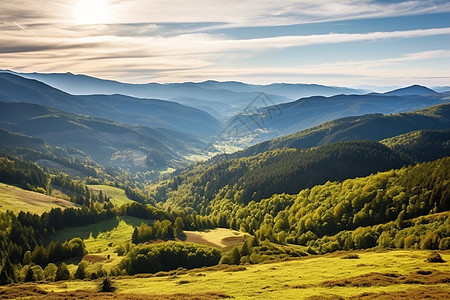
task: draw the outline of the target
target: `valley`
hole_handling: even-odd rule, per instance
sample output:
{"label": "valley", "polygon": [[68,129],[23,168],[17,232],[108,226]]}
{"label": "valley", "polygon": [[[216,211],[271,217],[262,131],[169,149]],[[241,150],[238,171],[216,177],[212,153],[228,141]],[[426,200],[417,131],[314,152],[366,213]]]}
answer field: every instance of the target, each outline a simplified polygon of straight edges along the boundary
{"label": "valley", "polygon": [[444,0],[260,1],[176,1],[50,0],[32,1],[0,0],[0,299],[48,300],[128,299],[263,299],[348,300],[447,299],[450,294],[450,100],[449,67],[450,3]]}

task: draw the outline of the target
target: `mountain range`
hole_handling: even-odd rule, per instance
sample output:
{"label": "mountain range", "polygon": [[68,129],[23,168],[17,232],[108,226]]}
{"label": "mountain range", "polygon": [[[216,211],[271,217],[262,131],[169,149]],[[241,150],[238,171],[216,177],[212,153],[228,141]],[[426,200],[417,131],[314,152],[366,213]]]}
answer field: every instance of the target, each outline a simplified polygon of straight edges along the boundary
{"label": "mountain range", "polygon": [[399,89],[382,94],[378,94],[372,93],[364,95],[338,95],[330,97],[317,96],[299,99],[297,101],[264,107],[255,106],[233,117],[227,124],[227,128],[235,126],[240,128],[246,135],[257,132],[254,141],[261,141],[298,132],[311,127],[316,126],[324,122],[345,117],[376,113],[389,114],[405,112],[440,104],[448,103],[450,99],[447,95],[438,93],[425,87],[416,85],[410,87]]}
{"label": "mountain range", "polygon": [[141,98],[147,98],[169,100],[204,110],[218,117],[228,118],[237,113],[258,96],[260,92],[267,93],[275,104],[287,102],[301,98],[315,95],[330,96],[340,94],[360,94],[367,92],[364,90],[313,84],[293,84],[277,83],[266,85],[256,85],[233,81],[224,82],[214,81],[176,83],[160,84],[156,83],[138,84],[130,84],[109,80],[105,80],[84,75],[77,75],[70,73],[54,73],[50,74],[36,73],[19,73],[8,71],[2,71],[18,75],[25,78],[36,79],[53,87],[74,95],[103,94],[109,95],[118,94]]}
{"label": "mountain range", "polygon": [[229,157],[244,157],[275,149],[288,148],[306,148],[315,147],[335,142],[355,140],[371,140],[380,141],[384,139],[418,130],[443,130],[449,128],[450,120],[450,104],[442,104],[410,112],[394,114],[368,114],[359,116],[347,117],[325,122],[317,126],[285,136],[280,137],[251,146],[241,151],[229,155]]}
{"label": "mountain range", "polygon": [[160,127],[179,131],[199,137],[206,138],[219,132],[223,125],[215,118],[204,111],[174,102],[155,99],[143,99],[120,95],[101,95],[75,96],[53,88],[41,82],[6,73],[0,73],[0,101],[7,102],[27,102],[50,107],[76,114],[82,114],[104,118],[127,124],[138,124],[153,127]]}
{"label": "mountain range", "polygon": [[[179,167],[187,164],[191,156],[203,153],[208,142],[212,145],[236,140],[240,134],[248,138],[242,145],[247,146],[273,138],[280,138],[256,145],[234,155],[252,155],[269,150],[283,147],[306,148],[341,141],[363,139],[379,140],[419,129],[446,129],[448,122],[448,106],[439,106],[409,114],[394,114],[448,102],[449,97],[422,86],[416,85],[380,94],[320,96],[314,96],[280,104],[276,102],[311,93],[333,94],[338,92],[359,93],[363,91],[343,88],[297,84],[252,85],[239,82],[226,82],[208,81],[197,83],[132,85],[80,75],[66,74],[43,74],[33,73],[28,77],[45,78],[50,83],[79,89],[77,93],[92,92],[89,88],[107,92],[120,91],[124,92],[137,91],[165,97],[174,96],[213,112],[219,119],[201,109],[166,100],[137,98],[118,94],[73,95],[36,80],[24,78],[10,72],[0,72],[0,127],[12,132],[38,138],[52,145],[76,149],[103,165],[142,170],[153,168],[162,170],[168,167]],[[244,108],[224,125],[226,118],[212,107],[219,107],[222,112],[231,107],[240,108],[245,104]],[[273,101],[275,93],[278,100]]]}

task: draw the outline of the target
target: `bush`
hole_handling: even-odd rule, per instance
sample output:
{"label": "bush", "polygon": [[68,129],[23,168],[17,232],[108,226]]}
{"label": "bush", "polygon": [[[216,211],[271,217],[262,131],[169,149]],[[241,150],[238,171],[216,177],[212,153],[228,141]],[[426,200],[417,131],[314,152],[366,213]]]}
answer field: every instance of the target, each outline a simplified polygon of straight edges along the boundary
{"label": "bush", "polygon": [[102,281],[99,287],[99,292],[114,292],[115,290],[115,286],[114,288],[112,280],[109,277],[105,277]]}
{"label": "bush", "polygon": [[68,280],[70,277],[70,273],[68,269],[66,264],[62,262],[56,271],[55,277],[55,281],[66,280]]}
{"label": "bush", "polygon": [[434,252],[432,253],[427,257],[427,261],[433,263],[442,263],[447,262],[443,259],[442,258],[439,253]]}

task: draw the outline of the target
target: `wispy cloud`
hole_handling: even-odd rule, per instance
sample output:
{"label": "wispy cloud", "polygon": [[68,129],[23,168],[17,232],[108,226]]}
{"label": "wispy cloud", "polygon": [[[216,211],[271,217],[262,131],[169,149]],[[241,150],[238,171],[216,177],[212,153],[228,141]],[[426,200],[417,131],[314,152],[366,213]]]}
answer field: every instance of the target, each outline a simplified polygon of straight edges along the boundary
{"label": "wispy cloud", "polygon": [[[259,80],[272,74],[277,78],[305,78],[309,76],[339,76],[380,77],[381,72],[407,77],[408,72],[416,71],[425,76],[432,76],[432,68],[417,69],[404,67],[407,62],[423,61],[448,58],[448,50],[417,51],[413,53],[381,60],[363,60],[352,62],[344,56],[338,61],[325,65],[309,65],[305,62],[290,67],[268,66],[263,60],[258,67],[240,67],[234,58],[251,57],[270,51],[275,52],[294,47],[298,48],[319,45],[327,47],[345,43],[356,45],[361,42],[409,39],[450,35],[450,27],[402,30],[368,30],[357,33],[332,33],[332,28],[321,34],[277,35],[261,38],[237,38],[231,35],[217,34],[216,29],[265,27],[374,18],[391,17],[450,12],[450,1],[337,1],[319,0],[313,1],[299,0],[272,1],[266,0],[255,1],[159,0],[146,1],[136,0],[108,0],[111,6],[109,24],[78,24],[74,11],[75,0],[52,0],[30,1],[2,0],[0,4],[0,67],[26,71],[86,73],[107,78],[134,81],[171,81],[197,79],[238,79],[230,76]],[[448,75],[447,71],[437,70],[439,77]],[[402,65],[403,69],[393,70],[393,65]]]}

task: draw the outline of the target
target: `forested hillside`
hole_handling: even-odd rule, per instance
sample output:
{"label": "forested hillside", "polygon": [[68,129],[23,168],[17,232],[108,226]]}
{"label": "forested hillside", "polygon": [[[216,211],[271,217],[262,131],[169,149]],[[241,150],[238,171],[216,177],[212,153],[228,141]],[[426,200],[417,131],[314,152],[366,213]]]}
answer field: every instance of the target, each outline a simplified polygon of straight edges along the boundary
{"label": "forested hillside", "polygon": [[151,194],[157,201],[165,201],[169,205],[192,206],[197,212],[206,213],[210,201],[216,198],[227,198],[239,203],[247,204],[251,201],[258,201],[277,193],[296,193],[302,189],[324,183],[329,180],[341,180],[358,176],[363,176],[375,172],[400,167],[406,162],[396,153],[387,147],[376,142],[370,141],[356,141],[354,142],[342,142],[309,149],[281,149],[269,151],[253,156],[220,162],[210,165],[206,163],[197,165],[168,179],[152,187]]}
{"label": "forested hillside", "polygon": [[427,161],[431,161],[444,156],[450,156],[450,130],[440,130],[436,131],[428,130],[419,130],[400,135],[380,141],[383,144],[397,152],[400,152],[407,156],[410,160],[418,161],[422,160]]}
{"label": "forested hillside", "polygon": [[[331,182],[306,189],[295,195],[279,194],[258,202],[252,201],[246,206],[242,206],[227,198],[217,199],[211,203],[211,215],[232,227],[244,230],[255,235],[261,240],[268,239],[273,241],[288,242],[317,247],[325,251],[333,251],[341,249],[361,249],[374,247],[380,244],[383,247],[413,247],[415,243],[429,250],[428,242],[435,249],[447,249],[450,245],[448,225],[450,221],[449,211],[450,207],[450,158],[446,157],[432,162],[423,163],[405,168],[383,172],[360,178],[350,179],[339,182]],[[420,222],[408,221],[417,217],[442,212],[446,213],[435,219],[431,218]],[[426,224],[434,223],[435,228],[428,228]]]}
{"label": "forested hillside", "polygon": [[308,148],[341,141],[364,139],[381,141],[380,140],[417,130],[441,130],[448,129],[450,122],[450,104],[442,104],[410,112],[394,114],[369,114],[360,116],[348,117],[326,122],[314,127],[296,133],[260,143],[238,152],[230,155],[234,158],[254,155],[266,151],[281,148]]}

